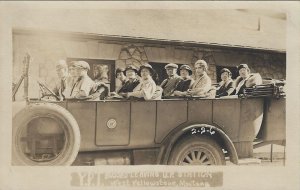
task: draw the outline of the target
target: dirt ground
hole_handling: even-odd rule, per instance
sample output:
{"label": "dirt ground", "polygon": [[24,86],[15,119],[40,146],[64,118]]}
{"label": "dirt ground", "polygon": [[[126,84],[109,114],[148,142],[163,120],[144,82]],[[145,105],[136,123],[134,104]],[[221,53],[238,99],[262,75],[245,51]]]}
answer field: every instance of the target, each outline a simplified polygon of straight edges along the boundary
{"label": "dirt ground", "polygon": [[[285,147],[283,146],[277,145],[273,145],[272,150],[272,155],[271,152],[271,145],[267,145],[253,150],[253,157],[257,159],[257,163],[255,162],[246,165],[252,165],[271,166],[284,166],[285,162]],[[260,160],[260,164],[259,162]]]}
{"label": "dirt ground", "polygon": [[261,147],[253,150],[254,152],[254,157],[260,159],[261,161],[261,165],[266,166],[284,166],[285,162],[284,160],[285,158],[285,147],[283,146],[277,145],[273,145],[272,150],[272,156],[271,153],[271,145],[266,145],[268,146]]}
{"label": "dirt ground", "polygon": [[[283,146],[275,145],[273,145],[272,150],[272,155],[271,152],[271,145],[266,145],[268,146],[261,147],[253,150],[253,158],[240,159],[239,161],[239,165],[249,165],[254,166],[252,165],[263,166],[284,166],[285,164],[285,150]],[[226,161],[226,165],[235,165],[228,160]]]}

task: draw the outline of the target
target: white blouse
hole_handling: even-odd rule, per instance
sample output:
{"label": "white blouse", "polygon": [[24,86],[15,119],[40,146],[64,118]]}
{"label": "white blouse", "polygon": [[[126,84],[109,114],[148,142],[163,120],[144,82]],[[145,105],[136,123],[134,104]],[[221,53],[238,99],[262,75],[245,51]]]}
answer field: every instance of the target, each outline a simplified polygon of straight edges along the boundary
{"label": "white blouse", "polygon": [[133,92],[129,92],[128,95],[129,96],[131,96],[141,98],[145,98],[143,99],[148,100],[152,99],[152,98],[156,91],[156,85],[152,78],[150,78],[145,80],[143,79],[142,78],[138,86],[134,88]]}

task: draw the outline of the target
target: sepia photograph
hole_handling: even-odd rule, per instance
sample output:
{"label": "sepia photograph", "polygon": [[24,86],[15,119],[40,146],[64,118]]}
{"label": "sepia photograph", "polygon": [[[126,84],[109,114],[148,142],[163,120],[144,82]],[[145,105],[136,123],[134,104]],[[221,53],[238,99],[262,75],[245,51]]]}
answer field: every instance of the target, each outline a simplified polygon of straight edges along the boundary
{"label": "sepia photograph", "polygon": [[[1,117],[6,124],[1,129],[5,137],[1,142],[4,168],[9,168],[9,174],[0,189],[37,189],[43,180],[49,183],[46,189],[73,188],[129,188],[133,187],[180,188],[218,187],[230,189],[254,189],[238,181],[252,176],[261,185],[265,172],[273,182],[256,189],[297,189],[299,185],[299,109],[299,82],[293,81],[299,71],[299,65],[288,56],[294,55],[299,63],[299,49],[294,54],[289,48],[299,39],[299,21],[295,17],[300,6],[298,2],[289,3],[277,2],[271,7],[272,2],[264,3],[261,8],[258,2],[222,8],[219,3],[181,2],[171,4],[167,2],[153,3],[89,2],[85,4],[81,2],[1,2],[1,16],[5,17],[0,29],[3,54],[1,58],[1,71],[7,92],[1,93],[1,99],[6,105],[1,108]],[[62,183],[55,184],[47,180],[52,176]],[[284,177],[284,182],[276,180]],[[300,48],[298,42],[294,47]],[[231,183],[234,178],[237,182]]]}

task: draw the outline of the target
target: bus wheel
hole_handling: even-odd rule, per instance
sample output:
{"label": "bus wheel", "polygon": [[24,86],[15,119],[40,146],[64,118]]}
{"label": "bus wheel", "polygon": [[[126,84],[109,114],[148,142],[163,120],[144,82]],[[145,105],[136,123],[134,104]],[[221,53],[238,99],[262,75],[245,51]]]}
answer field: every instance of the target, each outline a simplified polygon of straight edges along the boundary
{"label": "bus wheel", "polygon": [[169,164],[174,165],[225,165],[225,158],[223,153],[221,149],[217,143],[213,140],[205,136],[197,137],[196,135],[195,137],[191,137],[190,139],[183,140],[176,145],[175,146],[172,151],[169,160]]}

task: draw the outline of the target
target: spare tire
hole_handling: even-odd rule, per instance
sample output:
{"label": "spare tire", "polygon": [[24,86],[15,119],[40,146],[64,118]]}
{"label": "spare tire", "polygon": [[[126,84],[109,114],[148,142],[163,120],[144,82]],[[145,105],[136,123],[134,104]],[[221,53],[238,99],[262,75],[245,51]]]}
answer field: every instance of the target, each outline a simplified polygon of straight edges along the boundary
{"label": "spare tire", "polygon": [[58,105],[51,103],[38,103],[34,104],[30,104],[16,114],[13,119],[12,148],[12,165],[36,165],[40,166],[45,165],[71,165],[77,156],[80,146],[80,132],[79,127],[76,121],[69,111]]}

